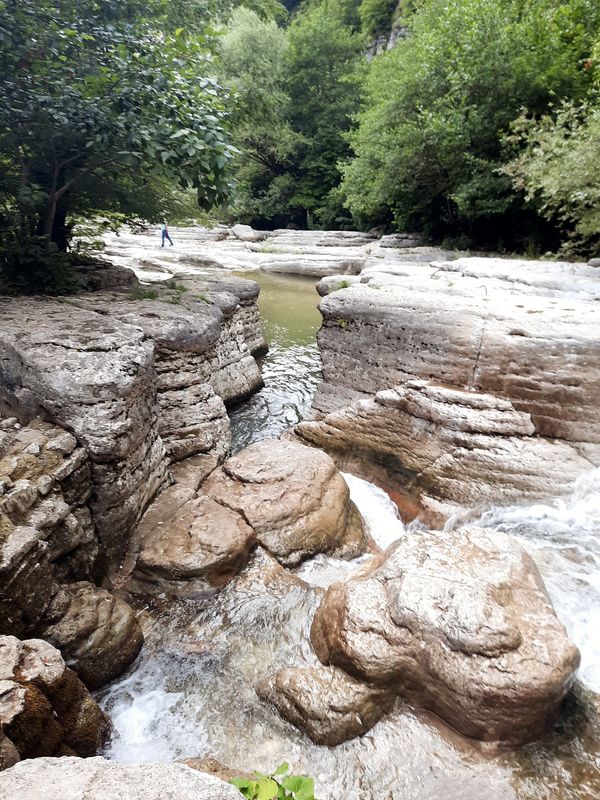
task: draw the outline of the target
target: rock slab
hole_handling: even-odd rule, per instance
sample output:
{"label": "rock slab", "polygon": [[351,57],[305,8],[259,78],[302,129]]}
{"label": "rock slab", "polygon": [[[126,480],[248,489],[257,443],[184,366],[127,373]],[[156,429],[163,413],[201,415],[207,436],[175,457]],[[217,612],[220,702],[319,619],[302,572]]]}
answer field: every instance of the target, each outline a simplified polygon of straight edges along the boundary
{"label": "rock slab", "polygon": [[152,763],[130,765],[111,762],[103,758],[97,757],[83,760],[75,758],[41,758],[17,764],[0,776],[0,800],[32,800],[37,797],[46,800],[114,800],[118,798],[134,798],[138,800],[239,800],[241,794],[234,787],[213,776],[196,771],[182,764]]}

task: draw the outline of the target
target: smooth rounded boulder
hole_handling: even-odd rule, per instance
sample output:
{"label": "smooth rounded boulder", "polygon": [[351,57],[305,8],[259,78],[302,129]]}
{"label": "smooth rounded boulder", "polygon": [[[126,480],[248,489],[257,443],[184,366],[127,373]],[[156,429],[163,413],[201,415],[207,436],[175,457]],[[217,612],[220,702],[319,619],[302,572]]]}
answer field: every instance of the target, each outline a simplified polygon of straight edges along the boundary
{"label": "smooth rounded boulder", "polygon": [[367,545],[360,516],[350,499],[348,487],[329,456],[319,450],[292,441],[266,440],[252,445],[229,459],[211,475],[202,488],[203,492],[220,504],[241,514],[253,529],[259,543],[285,566],[293,566],[318,553],[325,553],[344,558],[353,558],[365,552]]}
{"label": "smooth rounded boulder", "polygon": [[420,531],[407,534],[346,583],[335,583],[329,588],[315,616],[311,632],[311,644],[322,663],[332,665],[373,686],[386,687],[411,704],[431,711],[460,732],[475,739],[513,744],[521,744],[542,735],[554,721],[562,701],[571,686],[579,663],[579,653],[557,618],[536,567],[529,555],[511,537],[472,527],[449,532]]}

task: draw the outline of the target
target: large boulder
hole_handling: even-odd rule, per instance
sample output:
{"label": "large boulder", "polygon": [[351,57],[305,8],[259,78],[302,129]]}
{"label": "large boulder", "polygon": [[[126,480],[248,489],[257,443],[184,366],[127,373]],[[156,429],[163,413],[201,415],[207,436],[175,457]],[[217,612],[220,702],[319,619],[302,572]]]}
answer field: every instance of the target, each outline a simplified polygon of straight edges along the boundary
{"label": "large boulder", "polygon": [[94,756],[105,741],[110,730],[110,722],[75,674],[67,668],[58,650],[42,640],[20,640],[11,636],[0,636],[0,751],[1,767],[6,768],[17,760],[43,756],[64,755]]}
{"label": "large boulder", "polygon": [[98,757],[83,760],[72,758],[42,758],[19,763],[4,773],[0,779],[0,797],[15,800],[29,800],[42,797],[46,800],[83,800],[88,797],[97,800],[114,800],[118,797],[148,800],[239,800],[240,794],[236,788],[211,775],[199,772],[183,764],[152,763],[136,764],[120,764]]}
{"label": "large boulder", "polygon": [[390,711],[394,701],[394,693],[391,689],[373,687],[351,677],[341,670],[329,667],[283,668],[271,677],[259,682],[256,689],[258,695],[262,700],[272,703],[283,717],[306,733],[315,743],[330,746],[334,746],[361,735],[372,728],[386,712]]}
{"label": "large boulder", "polygon": [[373,686],[389,689],[410,703],[429,710],[463,734],[480,740],[519,744],[538,737],[548,729],[572,683],[580,657],[555,614],[533,560],[509,537],[475,528],[466,528],[451,532],[410,532],[364,568],[361,574],[329,588],[315,616],[310,637],[318,658]]}
{"label": "large boulder", "polygon": [[225,585],[246,562],[256,540],[252,529],[240,514],[206,496],[198,497],[192,489],[177,484],[163,492],[146,513],[135,534],[134,546],[137,552],[135,571],[127,586],[130,591],[153,594],[163,594],[188,598],[210,595]]}
{"label": "large boulder", "polygon": [[142,647],[144,639],[139,623],[131,607],[124,601],[112,593],[86,582],[77,582],[60,586],[47,611],[44,622],[39,628],[39,634],[60,649],[68,665],[74,669],[88,688],[97,689],[122,674],[136,658]]}
{"label": "large boulder", "polygon": [[252,445],[228,460],[212,474],[202,487],[202,491],[220,504],[241,514],[252,528],[260,544],[285,565],[294,565],[313,555],[324,553],[350,558],[360,555],[367,548],[360,515],[350,499],[347,486],[330,457],[318,450],[291,441],[267,440]]}

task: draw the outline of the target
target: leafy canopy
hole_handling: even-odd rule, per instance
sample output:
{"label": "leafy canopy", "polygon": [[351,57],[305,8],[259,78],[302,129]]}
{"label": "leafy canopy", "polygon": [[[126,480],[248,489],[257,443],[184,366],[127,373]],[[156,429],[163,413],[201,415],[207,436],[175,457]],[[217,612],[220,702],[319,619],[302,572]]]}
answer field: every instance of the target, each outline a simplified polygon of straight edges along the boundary
{"label": "leafy canopy", "polygon": [[368,79],[366,103],[360,115],[358,130],[350,137],[356,158],[345,168],[343,188],[348,206],[357,221],[367,223],[392,221],[401,229],[418,228],[436,236],[462,233],[492,238],[502,231],[512,233],[523,207],[523,197],[517,194],[502,166],[510,156],[504,136],[524,105],[535,115],[542,114],[555,99],[581,97],[589,90],[590,77],[581,65],[590,54],[591,38],[600,21],[600,7],[595,0],[528,0],[455,0],[421,0],[412,16],[410,37],[394,50],[375,59]]}

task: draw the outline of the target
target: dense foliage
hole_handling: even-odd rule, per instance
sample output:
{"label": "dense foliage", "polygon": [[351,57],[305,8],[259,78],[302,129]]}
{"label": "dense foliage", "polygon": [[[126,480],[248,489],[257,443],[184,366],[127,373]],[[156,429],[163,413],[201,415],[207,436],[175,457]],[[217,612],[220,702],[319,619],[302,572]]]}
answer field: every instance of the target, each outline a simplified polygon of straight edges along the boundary
{"label": "dense foliage", "polygon": [[525,199],[502,168],[511,155],[511,141],[505,135],[524,107],[537,118],[562,98],[580,99],[590,90],[591,72],[584,68],[600,18],[600,4],[595,0],[571,0],[567,4],[549,0],[458,0],[450,5],[444,0],[423,0],[413,18],[411,37],[404,43],[374,61],[368,81],[367,100],[360,117],[360,126],[351,139],[356,157],[345,170],[344,188],[349,208],[362,224],[391,221],[400,229],[423,229],[435,238],[468,234],[469,238],[496,246],[502,241],[513,246],[534,233],[542,234],[533,211],[526,212]]}
{"label": "dense foliage", "polygon": [[299,225],[341,225],[351,223],[337,191],[340,179],[338,163],[350,156],[346,137],[359,104],[363,69],[363,39],[354,27],[358,22],[356,3],[351,0],[323,0],[302,7],[285,31],[245,10],[234,14],[222,47],[221,62],[223,81],[233,93],[231,125],[233,141],[241,153],[237,161],[238,192],[232,210],[234,215],[258,224],[273,225],[293,222]]}
{"label": "dense foliage", "polygon": [[[0,0],[0,289],[64,291],[70,282],[68,253],[75,221],[102,217],[107,224],[139,219],[184,218],[218,205],[223,217],[260,226],[367,227],[422,231],[433,240],[519,249],[556,247],[565,241],[574,252],[599,252],[600,51],[600,0],[302,0],[79,0]],[[388,52],[366,59],[372,40],[399,25],[408,25],[409,35]]]}
{"label": "dense foliage", "polygon": [[[62,290],[66,259],[59,253],[67,249],[73,220],[79,215],[110,212],[157,219],[179,201],[176,187],[195,190],[200,207],[210,207],[225,198],[230,180],[226,169],[233,153],[223,128],[224,108],[210,61],[211,19],[225,4],[192,0],[104,0],[0,0],[0,162],[3,166],[0,181],[0,264],[4,288],[52,290],[52,274],[57,276],[56,290]],[[252,4],[264,13],[280,5],[272,1],[253,0]],[[50,269],[42,281],[40,266],[45,259]]]}

